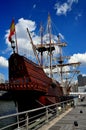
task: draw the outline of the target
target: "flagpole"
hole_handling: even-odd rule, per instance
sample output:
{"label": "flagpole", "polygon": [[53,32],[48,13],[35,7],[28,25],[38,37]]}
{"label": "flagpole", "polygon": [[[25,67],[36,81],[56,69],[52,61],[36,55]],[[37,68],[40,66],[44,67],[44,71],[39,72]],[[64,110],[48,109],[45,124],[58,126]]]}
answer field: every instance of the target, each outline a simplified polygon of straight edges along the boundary
{"label": "flagpole", "polygon": [[16,49],[17,54],[18,53],[18,49],[17,40],[16,29],[15,30],[15,37]]}

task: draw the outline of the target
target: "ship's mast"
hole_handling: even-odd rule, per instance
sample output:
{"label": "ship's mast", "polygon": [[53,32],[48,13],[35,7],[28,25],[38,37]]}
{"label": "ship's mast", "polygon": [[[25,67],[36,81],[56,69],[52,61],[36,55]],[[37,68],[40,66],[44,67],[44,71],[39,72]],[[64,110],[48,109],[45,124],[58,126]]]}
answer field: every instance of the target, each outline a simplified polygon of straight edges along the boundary
{"label": "ship's mast", "polygon": [[60,39],[60,35],[58,35],[58,41],[59,53],[60,54],[59,59],[58,61],[61,66],[60,68],[61,80],[61,84],[63,84],[63,66],[62,65],[64,61],[62,54],[62,47],[64,47],[68,45],[64,42],[61,42]]}
{"label": "ship's mast", "polygon": [[49,37],[50,49],[50,76],[52,79],[52,56],[51,43],[51,19],[49,13],[48,16],[48,25],[47,25]]}
{"label": "ship's mast", "polygon": [[64,63],[65,59],[69,59],[71,58],[67,56],[63,56],[62,51],[63,47],[67,46],[68,45],[64,42],[61,42],[59,34],[58,36],[58,40],[59,54],[60,54],[58,60],[59,58],[58,63],[60,64],[57,65],[60,69],[61,83],[64,88],[63,81],[63,74],[67,74],[66,75],[69,73],[73,73],[72,76],[71,78],[70,76],[70,80],[68,83],[67,79],[68,79],[66,76],[66,84],[67,82],[66,87],[66,93],[67,91],[67,90],[71,89],[70,85],[71,86],[70,84],[73,79],[76,73],[77,74],[80,72],[78,70],[70,68],[72,69],[69,71],[65,71],[64,72],[63,67],[68,67],[66,66],[73,67],[75,66],[75,68],[80,65],[80,62],[70,63]]}
{"label": "ship's mast", "polygon": [[[41,49],[43,45],[43,28],[41,24],[40,28],[40,32],[41,40]],[[43,51],[41,51],[41,66],[43,66]]]}
{"label": "ship's mast", "polygon": [[52,51],[55,50],[54,44],[52,43],[51,36],[51,19],[49,13],[48,16],[47,29],[48,39],[48,43],[43,44],[43,28],[41,25],[40,32],[41,40],[41,44],[36,45],[36,50],[40,53],[41,57],[41,66],[43,66],[43,52],[47,51],[49,55],[50,59],[49,58],[50,65],[48,66],[50,70],[49,72],[51,72],[49,74],[52,79]]}

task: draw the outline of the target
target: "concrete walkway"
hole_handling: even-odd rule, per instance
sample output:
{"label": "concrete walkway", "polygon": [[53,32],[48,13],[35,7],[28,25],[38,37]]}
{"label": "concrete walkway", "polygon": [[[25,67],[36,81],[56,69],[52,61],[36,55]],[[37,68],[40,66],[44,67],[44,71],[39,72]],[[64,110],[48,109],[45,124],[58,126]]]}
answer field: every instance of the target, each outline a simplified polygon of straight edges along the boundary
{"label": "concrete walkway", "polygon": [[58,117],[57,117],[52,121],[51,121],[47,124],[38,130],[86,130],[86,99],[85,97],[84,101],[82,101],[78,102],[77,106],[74,108],[72,108],[67,111]]}

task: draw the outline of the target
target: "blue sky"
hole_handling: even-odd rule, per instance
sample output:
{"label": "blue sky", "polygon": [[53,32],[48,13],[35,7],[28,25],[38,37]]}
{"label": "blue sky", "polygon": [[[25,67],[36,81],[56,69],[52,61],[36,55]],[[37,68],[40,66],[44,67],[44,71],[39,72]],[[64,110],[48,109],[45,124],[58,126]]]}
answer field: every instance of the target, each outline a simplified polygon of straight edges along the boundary
{"label": "blue sky", "polygon": [[57,32],[55,33],[58,33],[54,35],[62,34],[63,38],[64,36],[64,41],[67,42],[67,46],[68,45],[64,50],[64,54],[66,55],[70,55],[71,57],[70,61],[73,62],[81,62],[81,64],[80,68],[81,74],[85,75],[86,73],[86,26],[86,1],[84,0],[30,0],[24,0],[20,1],[16,0],[0,0],[0,73],[4,74],[7,81],[8,77],[8,61],[7,61],[9,57],[12,52],[10,44],[8,40],[10,25],[13,17],[15,20],[16,30],[18,41],[17,39],[18,44],[19,54],[26,55],[28,55],[25,53],[29,53],[29,58],[31,54],[32,55],[31,47],[29,43],[29,40],[26,29],[28,27],[32,34],[32,39],[33,37],[34,44],[36,44],[40,41],[39,38],[39,31],[40,23],[42,22],[44,26],[46,25],[47,21],[48,13],[50,13],[50,15]]}

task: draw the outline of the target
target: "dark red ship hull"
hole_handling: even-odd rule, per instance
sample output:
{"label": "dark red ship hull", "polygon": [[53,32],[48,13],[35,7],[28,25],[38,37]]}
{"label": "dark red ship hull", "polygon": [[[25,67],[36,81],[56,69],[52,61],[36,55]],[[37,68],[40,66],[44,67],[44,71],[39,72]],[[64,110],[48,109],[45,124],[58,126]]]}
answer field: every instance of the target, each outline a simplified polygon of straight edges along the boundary
{"label": "dark red ship hull", "polygon": [[11,93],[12,95],[13,100],[17,101],[19,106],[18,108],[20,112],[21,111],[31,109],[45,105],[48,105],[54,103],[59,102],[60,97],[64,95],[63,94],[62,88],[58,82],[56,81],[54,81],[45,74],[42,67],[36,64],[24,57],[19,55],[15,53],[11,55],[9,59],[9,83],[5,84],[1,84],[0,87],[1,90],[5,90]]}

